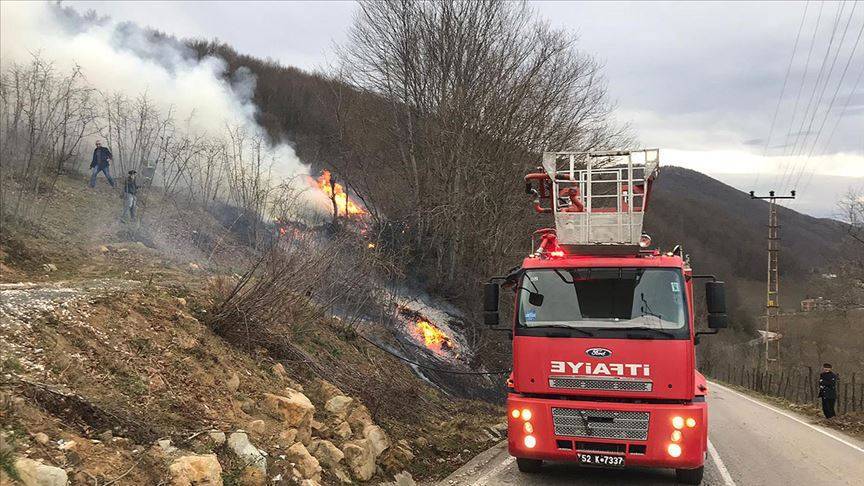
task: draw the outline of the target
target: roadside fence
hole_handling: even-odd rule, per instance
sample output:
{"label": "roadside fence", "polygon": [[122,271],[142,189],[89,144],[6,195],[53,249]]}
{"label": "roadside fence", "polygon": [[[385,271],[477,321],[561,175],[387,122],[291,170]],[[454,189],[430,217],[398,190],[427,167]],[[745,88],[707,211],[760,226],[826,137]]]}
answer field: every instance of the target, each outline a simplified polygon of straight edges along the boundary
{"label": "roadside fence", "polygon": [[[772,370],[745,364],[735,366],[729,363],[712,366],[702,370],[705,375],[727,383],[740,386],[771,396],[785,399],[794,403],[822,405],[818,396],[818,382],[820,370],[809,366],[796,368]],[[859,411],[864,411],[864,386],[854,372],[845,376],[840,373],[837,388],[837,396],[836,409],[838,414]]]}

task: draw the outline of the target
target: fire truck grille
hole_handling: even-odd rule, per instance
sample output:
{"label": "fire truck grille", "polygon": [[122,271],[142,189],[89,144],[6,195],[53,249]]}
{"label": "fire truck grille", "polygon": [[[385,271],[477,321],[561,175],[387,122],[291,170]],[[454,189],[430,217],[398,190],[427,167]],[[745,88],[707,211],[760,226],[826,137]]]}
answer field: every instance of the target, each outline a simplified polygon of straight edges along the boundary
{"label": "fire truck grille", "polygon": [[549,377],[549,388],[566,389],[594,390],[615,391],[646,392],[652,391],[653,382],[640,380],[613,378],[575,377],[559,377]]}
{"label": "fire truck grille", "polygon": [[552,408],[554,431],[557,436],[587,437],[598,438],[646,440],[648,434],[649,412],[637,412],[560,408]]}

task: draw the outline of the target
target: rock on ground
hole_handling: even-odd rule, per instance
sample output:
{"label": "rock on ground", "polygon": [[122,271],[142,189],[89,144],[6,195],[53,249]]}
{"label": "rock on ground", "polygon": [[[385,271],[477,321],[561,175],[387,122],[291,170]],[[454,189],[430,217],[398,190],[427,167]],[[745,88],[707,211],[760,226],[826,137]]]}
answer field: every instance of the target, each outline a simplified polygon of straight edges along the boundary
{"label": "rock on ground", "polygon": [[350,426],[347,422],[343,421],[334,426],[331,430],[331,436],[342,439],[349,439],[352,435],[352,430]]}
{"label": "rock on ground", "polygon": [[380,427],[376,425],[366,425],[363,430],[363,436],[370,441],[376,458],[380,456],[386,449],[390,447],[390,439]]}
{"label": "rock on ground", "polygon": [[332,414],[340,419],[344,419],[346,417],[349,408],[353,402],[353,398],[342,395],[331,397],[325,404],[325,409]]}
{"label": "rock on ground", "polygon": [[301,443],[296,443],[287,450],[286,455],[289,461],[293,462],[296,468],[302,475],[305,479],[312,479],[316,481],[320,480],[320,476],[322,469],[318,460],[309,453],[305,446]]}
{"label": "rock on ground", "polygon": [[353,475],[360,481],[367,481],[373,477],[376,471],[375,456],[371,443],[368,439],[358,439],[344,444],[342,449],[346,463],[349,467]]}
{"label": "rock on ground", "polygon": [[184,456],[177,459],[169,466],[172,486],[223,486],[222,473],[222,469],[215,454],[208,454],[206,455],[196,455]]}
{"label": "rock on ground", "polygon": [[375,425],[372,421],[371,416],[367,408],[361,404],[355,404],[355,405],[347,417],[347,421],[354,433],[361,434],[367,425]]}
{"label": "rock on ground", "polygon": [[225,443],[226,439],[225,433],[220,431],[212,431],[208,433],[209,438],[213,441],[216,446],[220,446]]}
{"label": "rock on ground", "polygon": [[239,376],[235,371],[226,381],[225,385],[228,390],[233,393],[237,391],[240,385],[240,378]]}
{"label": "rock on ground", "polygon": [[311,437],[311,422],[315,411],[315,407],[308,398],[302,393],[286,387],[284,396],[271,394],[264,394],[264,409],[273,417],[281,420],[290,427],[298,428],[298,439],[304,442],[308,442]]}
{"label": "rock on ground", "polygon": [[333,397],[345,394],[337,387],[331,383],[323,379],[319,379],[318,384],[319,387],[323,396],[323,400],[326,402]]}
{"label": "rock on ground", "polygon": [[323,440],[318,442],[313,454],[318,460],[322,464],[328,467],[332,467],[335,466],[342,461],[344,457],[344,453],[331,442],[326,440]]}
{"label": "rock on ground", "polygon": [[241,459],[254,468],[266,474],[266,465],[267,463],[265,455],[258,449],[250,443],[246,433],[236,432],[230,435],[227,441],[228,447]]}
{"label": "rock on ground", "polygon": [[57,467],[46,465],[34,460],[27,458],[20,458],[15,461],[14,466],[20,477],[24,486],[66,486],[70,483],[67,474],[63,469]]}

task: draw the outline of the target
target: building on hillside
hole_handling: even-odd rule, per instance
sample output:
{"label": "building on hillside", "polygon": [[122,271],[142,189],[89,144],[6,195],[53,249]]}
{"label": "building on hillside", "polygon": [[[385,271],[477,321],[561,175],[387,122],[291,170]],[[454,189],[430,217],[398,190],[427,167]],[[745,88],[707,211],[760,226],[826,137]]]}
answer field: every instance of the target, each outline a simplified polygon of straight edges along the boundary
{"label": "building on hillside", "polygon": [[823,311],[827,311],[834,310],[835,307],[831,300],[820,297],[816,298],[810,298],[802,300],[800,304],[802,312]]}

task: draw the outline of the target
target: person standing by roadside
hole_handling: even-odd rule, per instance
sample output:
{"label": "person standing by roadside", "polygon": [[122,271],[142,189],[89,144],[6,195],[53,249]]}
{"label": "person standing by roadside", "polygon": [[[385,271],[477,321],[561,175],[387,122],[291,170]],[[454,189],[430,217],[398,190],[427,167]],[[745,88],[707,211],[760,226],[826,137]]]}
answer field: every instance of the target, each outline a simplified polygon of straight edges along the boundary
{"label": "person standing by roadside", "polygon": [[99,172],[103,172],[110,185],[113,187],[115,186],[114,181],[110,175],[110,171],[109,167],[113,157],[110,151],[107,147],[103,147],[100,141],[96,140],[96,147],[94,150],[90,167],[92,169],[92,173],[89,184],[91,188],[95,188],[96,179]]}
{"label": "person standing by roadside", "polygon": [[823,412],[826,418],[830,420],[836,415],[835,410],[835,406],[837,394],[837,385],[838,375],[833,372],[831,363],[824,363],[819,379],[819,393],[818,395],[821,399]]}
{"label": "person standing by roadside", "polygon": [[121,221],[126,222],[126,215],[129,213],[132,222],[136,221],[137,198],[137,194],[138,188],[136,180],[136,170],[130,170],[124,184],[123,192],[124,206]]}

